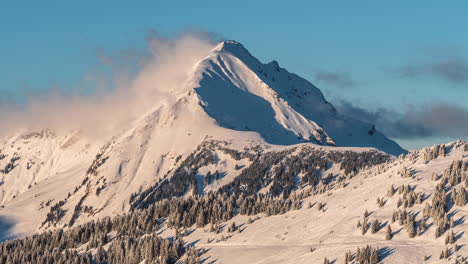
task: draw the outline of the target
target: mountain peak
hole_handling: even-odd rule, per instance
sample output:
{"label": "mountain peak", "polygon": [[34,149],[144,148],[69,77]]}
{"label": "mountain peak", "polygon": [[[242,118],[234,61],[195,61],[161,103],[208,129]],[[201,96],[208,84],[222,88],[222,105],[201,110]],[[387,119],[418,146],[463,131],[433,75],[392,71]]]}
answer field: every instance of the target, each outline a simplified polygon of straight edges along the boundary
{"label": "mountain peak", "polygon": [[251,131],[259,133],[267,143],[285,145],[308,142],[324,145],[350,146],[361,147],[374,147],[394,155],[398,155],[406,152],[400,146],[377,131],[369,133],[370,124],[344,117],[325,99],[321,91],[307,80],[280,67],[277,61],[264,64],[257,59],[239,42],[231,40],[221,42],[212,50],[211,54],[202,61],[197,69],[196,82],[194,89],[202,103],[204,111],[222,127],[240,131]]}
{"label": "mountain peak", "polygon": [[227,40],[220,42],[216,47],[215,49],[222,50],[224,49],[225,51],[226,49],[228,50],[234,48],[240,48],[238,47],[245,49],[243,45],[241,43],[234,40]]}
{"label": "mountain peak", "polygon": [[241,43],[234,40],[227,40],[219,43],[214,49],[215,52],[227,52],[232,54],[238,57],[241,56],[246,56],[244,55],[252,56],[249,52]]}

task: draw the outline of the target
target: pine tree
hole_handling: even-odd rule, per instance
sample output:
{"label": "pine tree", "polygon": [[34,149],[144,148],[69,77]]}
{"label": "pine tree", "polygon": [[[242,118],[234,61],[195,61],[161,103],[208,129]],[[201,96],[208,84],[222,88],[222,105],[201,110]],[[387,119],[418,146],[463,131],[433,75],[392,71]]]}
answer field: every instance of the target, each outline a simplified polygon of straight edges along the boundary
{"label": "pine tree", "polygon": [[345,262],[343,263],[347,264],[352,261],[353,258],[352,255],[351,251],[347,251],[345,254]]}
{"label": "pine tree", "polygon": [[236,231],[237,230],[237,226],[236,226],[235,222],[232,222],[229,228],[228,227],[228,232],[231,233]]}
{"label": "pine tree", "polygon": [[368,213],[367,208],[364,213],[364,218],[367,218],[369,215],[369,211]]}
{"label": "pine tree", "polygon": [[394,237],[393,236],[392,230],[390,225],[391,224],[387,225],[386,234],[386,240],[390,240]]}
{"label": "pine tree", "polygon": [[323,206],[323,203],[321,202],[319,202],[317,206],[317,209],[318,211],[322,210]]}
{"label": "pine tree", "polygon": [[208,171],[204,178],[204,183],[205,185],[209,185],[211,183],[212,179],[212,177],[211,172]]}
{"label": "pine tree", "polygon": [[408,234],[410,238],[414,238],[416,235],[416,225],[414,220],[414,216],[408,215],[407,219],[407,223],[406,226]]}
{"label": "pine tree", "polygon": [[447,233],[447,235],[445,239],[445,244],[453,244],[455,241],[455,236],[453,232],[453,230],[451,230],[451,231]]}
{"label": "pine tree", "polygon": [[387,196],[390,197],[392,197],[395,193],[396,191],[393,184],[392,184],[388,192],[387,191]]}
{"label": "pine tree", "polygon": [[376,218],[371,224],[371,233],[374,234],[379,231],[380,227],[380,223]]}
{"label": "pine tree", "polygon": [[367,221],[367,219],[365,219],[364,218],[363,223],[361,227],[361,232],[363,236],[367,231],[367,224],[368,226]]}

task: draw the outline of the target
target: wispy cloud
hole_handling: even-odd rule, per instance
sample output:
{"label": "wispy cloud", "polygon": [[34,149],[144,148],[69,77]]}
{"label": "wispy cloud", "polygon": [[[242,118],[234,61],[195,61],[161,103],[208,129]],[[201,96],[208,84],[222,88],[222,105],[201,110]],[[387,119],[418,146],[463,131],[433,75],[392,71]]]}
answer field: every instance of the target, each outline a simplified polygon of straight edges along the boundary
{"label": "wispy cloud", "polygon": [[461,56],[458,57],[454,56],[444,58],[434,59],[430,61],[419,63],[413,63],[404,65],[398,68],[397,71],[401,76],[406,78],[425,77],[433,77],[438,78],[451,83],[458,84],[468,84],[468,62]]}
{"label": "wispy cloud", "polygon": [[356,81],[352,79],[349,73],[343,72],[318,71],[314,73],[314,79],[319,82],[320,82],[340,88],[351,88],[355,86],[356,85]]}

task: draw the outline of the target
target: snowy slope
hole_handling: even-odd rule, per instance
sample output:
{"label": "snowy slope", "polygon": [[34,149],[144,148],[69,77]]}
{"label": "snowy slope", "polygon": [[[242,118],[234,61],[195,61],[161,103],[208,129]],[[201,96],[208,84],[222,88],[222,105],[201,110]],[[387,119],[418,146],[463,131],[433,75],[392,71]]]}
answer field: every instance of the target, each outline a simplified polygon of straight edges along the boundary
{"label": "snowy slope", "polygon": [[[406,263],[467,263],[460,260],[460,256],[467,257],[468,253],[466,232],[468,225],[465,220],[468,214],[468,205],[462,206],[450,205],[447,216],[454,219],[454,226],[439,237],[434,237],[436,225],[431,218],[426,218],[428,228],[414,238],[410,238],[405,226],[391,220],[395,211],[404,210],[415,216],[419,226],[423,217],[423,209],[433,198],[435,186],[443,181],[441,178],[454,161],[461,160],[468,163],[468,143],[459,141],[444,145],[448,151],[447,155],[431,159],[425,159],[427,149],[413,152],[408,155],[368,169],[351,178],[344,187],[306,198],[302,201],[303,207],[281,215],[269,216],[262,214],[255,216],[238,215],[223,225],[228,228],[234,221],[241,230],[230,234],[225,227],[221,233],[207,232],[208,228],[199,228],[190,233],[186,239],[195,243],[198,247],[206,249],[203,259],[207,259],[208,263],[276,263],[322,263],[325,257],[334,263],[345,263],[345,254],[348,250],[354,253],[358,247],[362,248],[368,245],[379,248],[383,258],[381,263],[393,264]],[[387,194],[392,185],[396,188],[409,185],[415,193],[421,193],[425,197],[421,203],[407,208],[397,203],[404,195],[397,191],[393,196]],[[366,210],[370,213],[367,220],[369,224],[376,219],[381,223],[380,230],[374,234],[368,230],[364,236],[356,225],[358,221],[363,221],[363,215]],[[454,232],[456,240],[454,244],[446,244],[445,238],[450,229]],[[404,167],[414,172],[412,177],[402,177],[399,173]],[[386,228],[389,224],[392,228],[393,236],[391,240],[386,240]],[[447,259],[439,259],[440,253],[448,248],[451,256]],[[382,207],[376,201],[379,197],[385,201]],[[318,209],[318,203],[323,203],[323,210]],[[433,179],[433,173],[440,176],[438,180]],[[250,224],[248,218],[255,220]],[[168,237],[171,231],[166,230]]]}
{"label": "snowy slope", "polygon": [[[0,200],[3,205],[18,195],[49,179],[53,179],[57,175],[70,170],[74,170],[78,167],[86,167],[85,163],[90,162],[97,148],[82,138],[81,133],[75,132],[63,136],[59,136],[48,130],[38,131],[39,132],[17,133],[16,135],[0,140],[1,149],[0,150],[0,179],[2,190],[0,194]],[[85,161],[77,163],[76,160]]]}

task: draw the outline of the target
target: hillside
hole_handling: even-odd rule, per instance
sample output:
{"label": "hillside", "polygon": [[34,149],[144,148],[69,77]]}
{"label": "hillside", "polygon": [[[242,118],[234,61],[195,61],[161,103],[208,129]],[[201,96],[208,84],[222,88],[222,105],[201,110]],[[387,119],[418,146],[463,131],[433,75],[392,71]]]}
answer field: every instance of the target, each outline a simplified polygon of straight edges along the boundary
{"label": "hillside", "polygon": [[[308,188],[296,191],[291,197],[299,197],[300,207],[279,215],[258,214],[237,216],[223,224],[224,230],[218,234],[208,231],[208,227],[196,229],[186,239],[190,241],[198,241],[196,245],[208,250],[204,257],[214,263],[323,263],[324,258],[344,264],[346,252],[356,253],[358,247],[363,248],[368,245],[379,249],[381,263],[466,263],[468,252],[466,248],[467,239],[465,233],[468,227],[465,221],[467,215],[468,153],[468,144],[464,142],[456,142],[442,146],[438,146],[411,153],[405,156],[372,167],[344,180],[342,185],[336,185],[306,198],[301,198]],[[233,233],[226,231],[233,222],[239,229]],[[441,253],[448,248],[449,259],[440,259]],[[438,155],[439,147],[446,149],[448,153]],[[388,225],[392,230],[388,239]],[[373,231],[375,220],[379,222]],[[365,235],[362,227],[366,223]]]}
{"label": "hillside", "polygon": [[[461,141],[409,153],[396,159],[379,152],[365,149],[343,149],[305,144],[291,147],[265,148],[258,145],[240,150],[233,149],[228,142],[206,141],[176,166],[170,179],[164,178],[149,187],[131,195],[128,213],[74,227],[58,236],[57,231],[43,234],[49,238],[38,244],[45,250],[51,250],[50,244],[78,250],[61,261],[77,259],[85,263],[98,258],[103,263],[138,263],[144,259],[153,260],[155,255],[147,255],[148,243],[161,243],[168,238],[168,246],[186,245],[176,253],[167,255],[167,250],[153,252],[167,263],[180,259],[188,263],[321,263],[326,258],[335,263],[343,262],[348,254],[349,263],[357,263],[358,259],[367,259],[374,253],[376,263],[465,263],[467,254],[465,238],[468,170],[468,143]],[[28,243],[19,246],[16,241],[5,243],[2,252],[11,252],[4,256],[14,256],[13,249],[33,254],[37,249],[29,248]],[[51,227],[60,222],[60,203],[53,211],[45,225]],[[128,253],[119,253],[119,242],[123,244]],[[358,247],[362,250],[369,245],[369,253],[357,253]],[[83,214],[92,213],[92,208],[85,207]],[[58,251],[51,251],[48,256],[55,258]]]}

